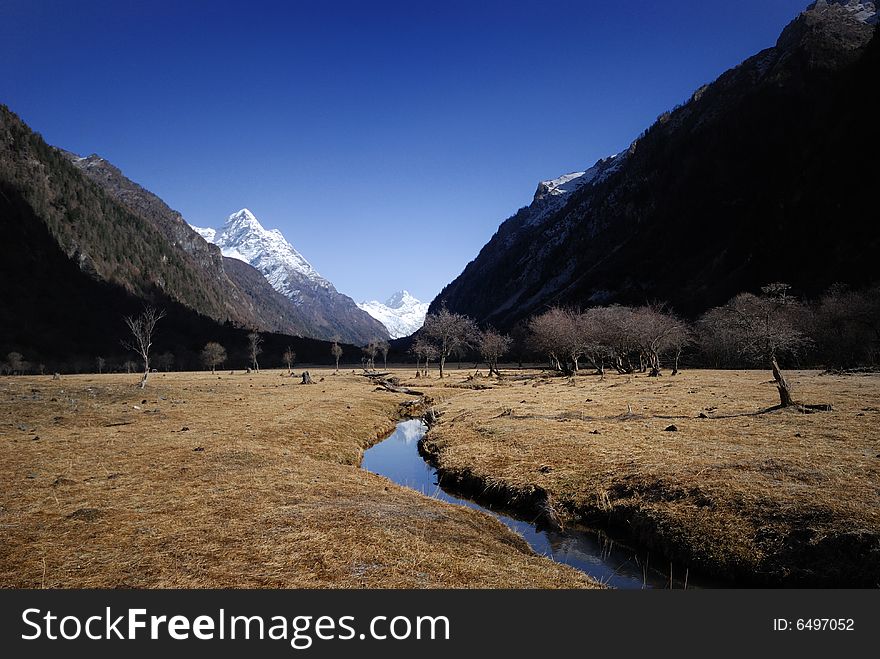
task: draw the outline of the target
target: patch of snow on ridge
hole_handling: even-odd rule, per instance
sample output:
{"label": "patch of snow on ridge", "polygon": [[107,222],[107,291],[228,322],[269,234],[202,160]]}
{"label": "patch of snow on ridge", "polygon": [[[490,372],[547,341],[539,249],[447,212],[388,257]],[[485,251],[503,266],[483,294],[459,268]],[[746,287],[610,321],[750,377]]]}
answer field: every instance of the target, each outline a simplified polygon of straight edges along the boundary
{"label": "patch of snow on ridge", "polygon": [[202,228],[190,225],[192,229],[202,236],[208,243],[213,243],[216,235],[216,230],[212,228]]}
{"label": "patch of snow on ridge", "polygon": [[531,205],[531,215],[527,224],[534,225],[539,223],[554,212],[562,208],[572,193],[588,185],[602,182],[610,175],[618,170],[625,160],[626,154],[615,154],[607,158],[600,160],[590,168],[582,172],[569,173],[553,179],[540,182]]}

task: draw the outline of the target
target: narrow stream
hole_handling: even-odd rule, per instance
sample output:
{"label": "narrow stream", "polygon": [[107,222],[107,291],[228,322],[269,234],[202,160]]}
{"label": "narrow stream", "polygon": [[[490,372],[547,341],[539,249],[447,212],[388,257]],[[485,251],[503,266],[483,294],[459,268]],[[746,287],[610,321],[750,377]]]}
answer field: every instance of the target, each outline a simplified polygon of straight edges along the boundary
{"label": "narrow stream", "polygon": [[683,569],[674,568],[670,579],[670,564],[653,566],[649,554],[637,551],[611,539],[604,532],[581,528],[567,528],[561,532],[537,529],[530,521],[516,517],[508,511],[501,512],[464,497],[456,496],[445,491],[439,483],[436,469],[426,462],[419,453],[418,444],[427,432],[427,427],[420,419],[402,421],[389,437],[365,451],[361,466],[365,470],[381,475],[399,484],[440,500],[486,512],[494,516],[523,537],[535,552],[580,570],[600,582],[616,588],[685,588],[689,588],[710,586],[706,581],[697,579]]}

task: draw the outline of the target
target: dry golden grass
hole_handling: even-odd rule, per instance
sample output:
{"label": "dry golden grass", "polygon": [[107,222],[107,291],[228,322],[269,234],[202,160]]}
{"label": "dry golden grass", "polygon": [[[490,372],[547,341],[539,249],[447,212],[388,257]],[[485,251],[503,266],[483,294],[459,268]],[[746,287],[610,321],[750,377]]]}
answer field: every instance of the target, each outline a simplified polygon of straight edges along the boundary
{"label": "dry golden grass", "polygon": [[[464,476],[496,491],[525,491],[540,487],[550,493],[563,519],[589,518],[612,522],[684,565],[744,581],[876,586],[880,576],[880,375],[833,376],[810,372],[787,373],[798,398],[808,403],[832,403],[835,411],[807,415],[786,410],[754,414],[779,402],[768,372],[685,371],[675,377],[622,376],[563,378],[505,379],[488,390],[459,393],[438,406],[442,416],[427,438],[442,470],[452,478]],[[454,370],[448,385],[462,380]],[[663,430],[674,423],[678,432]]]}
{"label": "dry golden grass", "polygon": [[[136,375],[68,376],[57,382],[48,377],[5,377],[0,385],[0,587],[587,587],[595,585],[576,571],[532,554],[521,539],[489,516],[429,499],[357,468],[363,450],[393,429],[403,395],[375,391],[366,378],[312,369],[317,385],[305,386],[275,370],[249,375],[194,373],[154,375],[144,392],[134,386]],[[446,391],[431,381],[435,395]]]}

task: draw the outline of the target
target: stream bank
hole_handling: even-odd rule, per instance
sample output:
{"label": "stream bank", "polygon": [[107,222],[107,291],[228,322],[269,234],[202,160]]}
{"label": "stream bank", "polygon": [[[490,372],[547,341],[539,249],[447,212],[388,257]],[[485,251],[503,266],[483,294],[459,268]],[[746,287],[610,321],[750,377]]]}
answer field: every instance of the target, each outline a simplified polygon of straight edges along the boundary
{"label": "stream bank", "polygon": [[649,552],[639,550],[619,541],[603,531],[574,525],[562,525],[554,518],[553,507],[545,492],[537,490],[526,493],[509,491],[497,488],[492,491],[480,490],[478,479],[469,482],[465,479],[440,477],[425,439],[428,428],[421,419],[411,419],[399,422],[393,434],[364,452],[361,468],[382,475],[397,483],[442,501],[483,511],[495,517],[521,536],[535,552],[579,570],[601,583],[616,588],[689,588],[715,585],[693,574],[685,567],[671,566],[657,556],[653,561]]}

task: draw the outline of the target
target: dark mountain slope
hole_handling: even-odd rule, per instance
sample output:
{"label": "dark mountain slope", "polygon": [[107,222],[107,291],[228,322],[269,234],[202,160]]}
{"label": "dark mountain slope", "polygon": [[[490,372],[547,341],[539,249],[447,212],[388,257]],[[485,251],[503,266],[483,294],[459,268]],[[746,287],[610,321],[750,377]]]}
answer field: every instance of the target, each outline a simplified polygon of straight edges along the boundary
{"label": "dark mountain slope", "polygon": [[[48,371],[92,371],[97,356],[105,357],[108,370],[135,356],[121,348],[121,340],[128,337],[123,315],[140,313],[145,300],[117,285],[97,279],[84,271],[62,251],[41,217],[37,215],[21,192],[6,183],[0,183],[0,231],[4,238],[0,246],[0,357],[13,350],[20,352],[34,367],[43,364]],[[157,326],[154,354],[170,351],[175,355],[174,367],[181,369],[202,369],[198,354],[207,341],[220,341],[230,354],[225,367],[240,369],[248,365],[246,330],[219,323],[184,306],[156,288],[145,293],[155,305],[166,310],[168,314]],[[279,368],[282,354],[288,344],[297,352],[298,361],[331,363],[329,344],[318,340],[266,333],[261,364]],[[360,349],[346,345],[345,353],[349,358],[359,357]]]}
{"label": "dark mountain slope", "polygon": [[320,328],[310,323],[300,310],[295,308],[289,299],[276,291],[261,273],[247,263],[234,258],[222,257],[222,265],[224,273],[233,283],[249,306],[259,311],[261,325],[273,331],[320,338],[324,336]]}
{"label": "dark mountain slope", "polygon": [[[363,342],[385,333],[380,324],[358,309],[352,301],[337,293],[329,302],[308,300],[298,306],[272,288],[262,275],[247,264],[223,258],[219,247],[208,243],[157,196],[125,177],[119,169],[96,155],[83,158],[48,145],[5,106],[0,106],[0,181],[13,197],[15,192],[43,223],[64,254],[93,279],[117,285],[136,296],[147,299],[160,294],[218,322],[285,334]],[[28,247],[15,245],[11,234],[3,235],[9,249]]]}
{"label": "dark mountain slope", "polygon": [[740,290],[753,290],[771,280],[789,281],[800,293],[813,294],[838,281],[860,286],[878,280],[876,256],[880,241],[874,197],[869,191],[879,177],[876,122],[879,108],[872,91],[878,72],[878,43],[871,27],[833,3],[805,12],[786,28],[775,47],[756,55],[699,91],[684,105],[662,116],[621,158],[616,170],[573,192],[563,207],[537,222],[529,222],[540,199],[504,223],[474,261],[433,301],[432,312],[445,302],[449,308],[503,328],[551,304],[641,303],[656,299],[668,300],[678,310],[692,315],[721,302]]}
{"label": "dark mountain slope", "polygon": [[294,301],[275,290],[257,269],[244,262],[223,257],[217,245],[208,242],[158,196],[127,178],[117,167],[95,154],[85,158],[64,152],[68,159],[90,179],[131,212],[145,219],[159,231],[179,254],[199,271],[202,279],[219,284],[223,292],[228,316],[238,323],[262,329],[325,339],[339,338],[346,341],[365,343],[385,334],[385,329],[367,314],[359,310],[351,299],[337,292],[331,284],[319,285],[305,277],[297,280],[299,296]]}
{"label": "dark mountain slope", "polygon": [[221,283],[203,276],[197,263],[167,240],[148,220],[119,204],[98,186],[84,178],[62,153],[48,145],[5,106],[0,106],[0,180],[8,190],[17,192],[46,227],[63,252],[83,270],[95,278],[118,285],[137,295],[144,296],[159,290],[172,299],[212,318],[244,320],[232,314]]}

